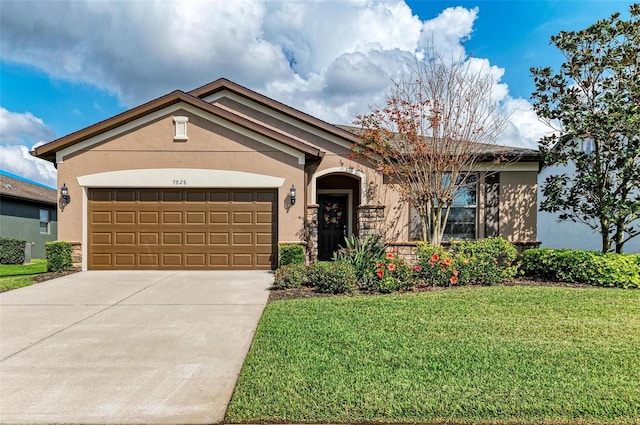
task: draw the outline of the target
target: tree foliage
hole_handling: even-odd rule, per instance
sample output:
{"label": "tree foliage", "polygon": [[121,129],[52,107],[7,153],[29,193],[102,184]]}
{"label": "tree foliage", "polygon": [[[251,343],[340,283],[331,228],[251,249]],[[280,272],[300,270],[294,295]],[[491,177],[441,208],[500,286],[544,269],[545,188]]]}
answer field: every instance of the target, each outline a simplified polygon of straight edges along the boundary
{"label": "tree foliage", "polygon": [[540,140],[539,144],[547,165],[575,165],[575,173],[565,172],[549,176],[542,186],[543,199],[540,210],[557,213],[559,219],[583,223],[602,235],[602,252],[610,251],[614,243],[616,252],[622,252],[624,243],[640,233],[640,3],[630,6],[630,20],[621,20],[619,12],[580,31],[563,31],[551,38],[551,43],[557,47],[566,59],[556,74],[550,67],[531,68],[536,88],[532,96],[537,115],[558,131]]}
{"label": "tree foliage", "polygon": [[404,199],[416,210],[421,222],[423,239],[437,245],[441,243],[449,212],[457,191],[470,183],[469,175],[473,173],[473,166],[487,154],[487,144],[493,144],[505,125],[507,117],[492,98],[495,81],[488,70],[478,66],[479,62],[472,59],[464,60],[446,60],[431,49],[429,59],[414,66],[409,76],[394,82],[387,94],[385,106],[371,108],[369,113],[358,117],[356,124],[360,126],[359,141],[353,148],[356,154],[363,155],[373,162],[382,173],[390,177]]}

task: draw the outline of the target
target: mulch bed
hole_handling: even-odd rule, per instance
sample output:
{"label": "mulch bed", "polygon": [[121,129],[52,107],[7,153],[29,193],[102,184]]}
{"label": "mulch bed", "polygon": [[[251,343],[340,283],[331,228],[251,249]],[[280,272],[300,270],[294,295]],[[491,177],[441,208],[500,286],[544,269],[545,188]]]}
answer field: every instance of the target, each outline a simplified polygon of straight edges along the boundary
{"label": "mulch bed", "polygon": [[[268,302],[285,299],[295,299],[319,297],[346,296],[353,296],[348,294],[344,295],[337,295],[321,293],[317,292],[312,288],[303,287],[294,289],[271,289]],[[530,278],[521,277],[501,284],[505,286],[539,286],[562,287],[585,288],[593,288],[593,286],[582,284],[563,282],[539,280]],[[446,287],[434,286],[428,286],[425,285],[417,287],[410,291],[405,291],[402,293],[416,293],[433,291],[454,290],[464,287],[471,287],[480,285],[463,285]],[[375,295],[372,293],[356,293],[359,295]]]}
{"label": "mulch bed", "polygon": [[73,269],[68,271],[62,272],[50,272],[39,274],[33,277],[33,281],[37,283],[45,282],[46,281],[64,276],[75,273],[81,271],[78,269]]}

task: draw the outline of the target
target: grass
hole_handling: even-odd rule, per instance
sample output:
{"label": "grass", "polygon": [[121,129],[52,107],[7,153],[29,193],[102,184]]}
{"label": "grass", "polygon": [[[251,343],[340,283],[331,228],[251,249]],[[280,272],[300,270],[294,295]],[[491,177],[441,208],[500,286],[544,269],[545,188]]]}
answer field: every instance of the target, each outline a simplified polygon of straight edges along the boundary
{"label": "grass", "polygon": [[267,306],[243,369],[227,413],[227,422],[357,422],[479,424],[583,424],[587,423],[638,424],[640,416],[640,291],[592,288],[586,289],[549,287],[497,286],[401,295],[321,298],[276,301]]}
{"label": "grass", "polygon": [[22,265],[0,265],[0,292],[2,292],[30,285],[34,283],[33,277],[39,274],[47,272],[47,264],[46,260],[38,259],[34,259],[30,264]]}

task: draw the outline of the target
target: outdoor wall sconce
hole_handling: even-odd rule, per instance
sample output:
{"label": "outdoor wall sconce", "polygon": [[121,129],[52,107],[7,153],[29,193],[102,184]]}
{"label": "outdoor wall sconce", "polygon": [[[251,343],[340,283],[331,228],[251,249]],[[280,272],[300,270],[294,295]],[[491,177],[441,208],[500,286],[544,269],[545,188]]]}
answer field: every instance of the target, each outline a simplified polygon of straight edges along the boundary
{"label": "outdoor wall sconce", "polygon": [[290,187],[289,193],[291,205],[295,205],[296,201],[296,189],[294,185],[292,183],[291,189]]}
{"label": "outdoor wall sconce", "polygon": [[65,183],[63,185],[60,190],[60,198],[59,202],[61,211],[63,211],[66,206],[66,205],[70,204],[71,199],[69,193],[68,189]]}

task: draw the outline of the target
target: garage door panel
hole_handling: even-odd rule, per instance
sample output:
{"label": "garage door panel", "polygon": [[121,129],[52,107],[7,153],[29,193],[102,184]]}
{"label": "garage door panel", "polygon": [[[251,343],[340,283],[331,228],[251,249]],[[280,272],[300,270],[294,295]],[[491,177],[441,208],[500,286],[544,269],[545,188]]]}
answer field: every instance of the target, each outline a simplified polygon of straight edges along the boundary
{"label": "garage door panel", "polygon": [[126,252],[128,253],[114,253],[114,267],[118,268],[125,267],[132,267],[136,265],[136,253]]}
{"label": "garage door panel", "polygon": [[204,246],[206,243],[206,233],[202,232],[200,233],[186,233],[186,245],[190,246],[195,245],[200,245]]}
{"label": "garage door panel", "polygon": [[237,232],[232,234],[233,245],[237,246],[242,245],[249,246],[253,244],[253,234],[251,233],[243,233]]}
{"label": "garage door panel", "polygon": [[205,211],[190,211],[186,213],[186,224],[192,224],[201,225],[206,223],[206,215],[207,215]]}
{"label": "garage door panel", "polygon": [[139,253],[138,256],[138,264],[142,267],[158,267],[160,264],[159,260],[160,260],[160,253]]}
{"label": "garage door panel", "polygon": [[115,219],[113,224],[135,224],[136,222],[136,212],[134,211],[116,211],[115,215]]}
{"label": "garage door panel", "polygon": [[171,233],[163,232],[162,235],[162,239],[163,245],[177,245],[182,246],[183,244],[182,239],[183,241],[183,237],[182,233]]}
{"label": "garage door panel", "polygon": [[138,214],[138,223],[143,224],[160,224],[160,213],[157,211],[139,211]]}
{"label": "garage door panel", "polygon": [[130,202],[132,203],[136,201],[137,197],[137,191],[135,190],[124,190],[120,189],[120,190],[115,191],[114,197],[115,201],[123,203]]}
{"label": "garage door panel", "polygon": [[120,245],[135,245],[136,243],[136,234],[133,232],[116,232],[115,235],[115,244]]}
{"label": "garage door panel", "polygon": [[226,233],[209,233],[209,244],[211,245],[224,246],[228,246],[229,244],[229,234],[225,232]]}
{"label": "garage door panel", "polygon": [[88,214],[89,218],[89,268],[96,269],[182,269],[243,269],[254,268],[269,269],[274,267],[276,245],[275,230],[277,192],[273,190],[240,190],[144,189],[94,189],[89,192]]}
{"label": "garage door panel", "polygon": [[162,214],[162,224],[182,224],[182,212],[180,211],[163,211]]}
{"label": "garage door panel", "polygon": [[94,232],[90,234],[90,242],[91,244],[100,245],[111,245],[112,243],[112,234],[109,232],[104,232],[102,233],[98,232]]}
{"label": "garage door panel", "polygon": [[112,216],[111,212],[107,211],[94,211],[90,213],[90,224],[112,224]]}
{"label": "garage door panel", "polygon": [[181,268],[183,265],[183,254],[179,253],[168,253],[164,252],[166,253],[162,253],[162,266],[164,267],[171,268],[175,267],[176,268]]}
{"label": "garage door panel", "polygon": [[160,238],[160,234],[156,233],[140,232],[139,235],[139,239],[138,243],[141,245],[159,245]]}
{"label": "garage door panel", "polygon": [[209,215],[209,223],[214,224],[223,224],[225,225],[230,223],[229,216],[230,218],[230,216],[229,212],[221,211],[216,211],[214,212],[210,212]]}

